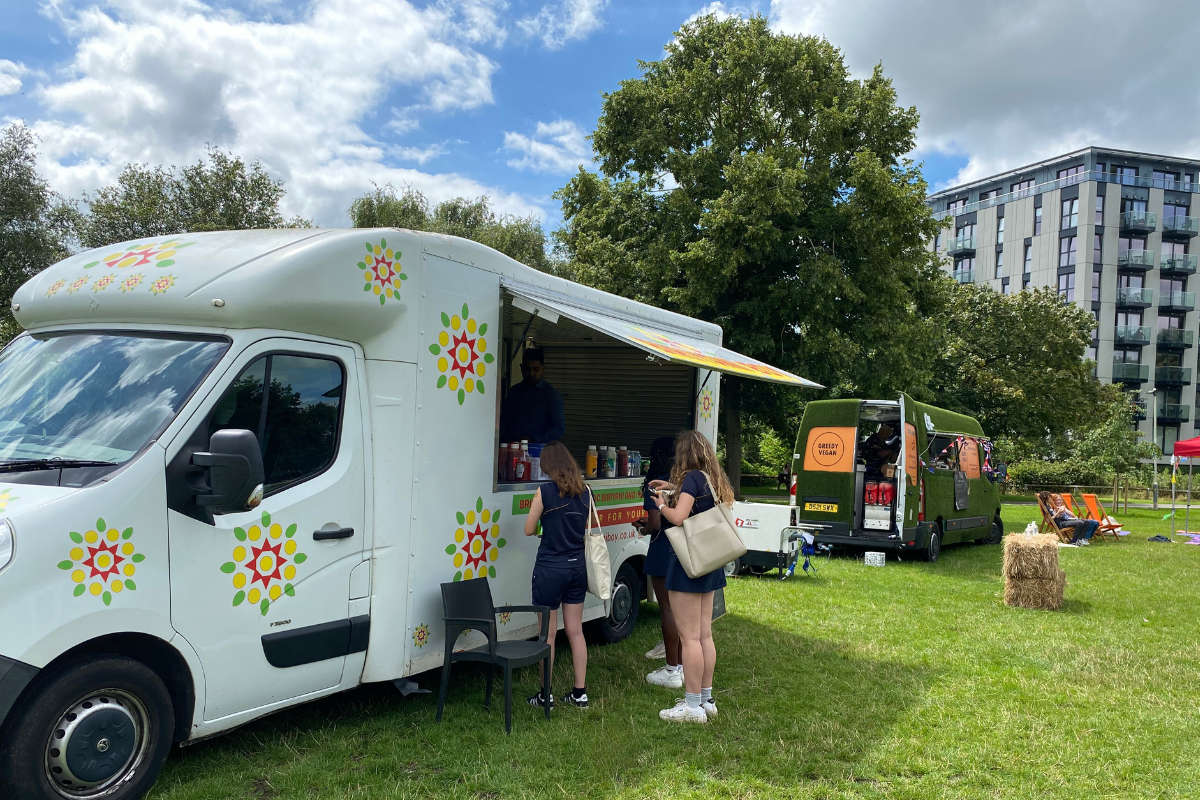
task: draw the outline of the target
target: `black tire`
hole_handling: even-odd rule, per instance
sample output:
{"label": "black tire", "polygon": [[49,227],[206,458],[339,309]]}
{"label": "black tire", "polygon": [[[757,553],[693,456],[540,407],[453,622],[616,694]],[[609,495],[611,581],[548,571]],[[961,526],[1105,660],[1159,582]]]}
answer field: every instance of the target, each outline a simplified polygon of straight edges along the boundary
{"label": "black tire", "polygon": [[143,797],[153,785],[169,753],[174,727],[174,713],[169,693],[157,674],[140,662],[120,656],[98,656],[66,663],[38,681],[34,690],[13,712],[0,747],[0,798],[7,800],[132,800]]}
{"label": "black tire", "polygon": [[923,559],[927,562],[933,563],[937,561],[940,554],[941,544],[940,528],[935,524],[932,528],[928,546],[922,553]]}
{"label": "black tire", "polygon": [[1004,535],[1003,523],[999,518],[995,518],[990,527],[988,535],[981,539],[975,540],[979,543],[985,545],[996,545],[1001,543]]}
{"label": "black tire", "polygon": [[636,624],[642,595],[642,581],[633,567],[626,561],[617,571],[613,585],[612,597],[609,603],[609,614],[605,617],[587,623],[586,632],[593,641],[604,644],[616,643],[628,637],[632,632]]}

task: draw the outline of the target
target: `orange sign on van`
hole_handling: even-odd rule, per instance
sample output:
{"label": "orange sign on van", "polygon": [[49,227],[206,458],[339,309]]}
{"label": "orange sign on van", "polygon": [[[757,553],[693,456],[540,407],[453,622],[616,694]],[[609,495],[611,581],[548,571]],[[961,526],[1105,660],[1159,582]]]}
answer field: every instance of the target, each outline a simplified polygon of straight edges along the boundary
{"label": "orange sign on van", "polygon": [[853,472],[855,443],[857,427],[814,427],[809,431],[803,469],[807,471]]}
{"label": "orange sign on van", "polygon": [[964,437],[959,449],[960,467],[965,472],[968,479],[977,479],[981,477],[979,457],[979,448],[976,440],[969,437]]}
{"label": "orange sign on van", "polygon": [[918,484],[918,453],[915,424],[905,423],[905,445],[906,457],[905,472],[911,484],[915,486]]}

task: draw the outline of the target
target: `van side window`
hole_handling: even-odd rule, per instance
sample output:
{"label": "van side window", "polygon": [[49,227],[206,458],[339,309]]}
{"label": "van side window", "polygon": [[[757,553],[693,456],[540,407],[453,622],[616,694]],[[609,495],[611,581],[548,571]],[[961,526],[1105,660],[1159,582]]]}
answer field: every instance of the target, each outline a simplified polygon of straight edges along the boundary
{"label": "van side window", "polygon": [[[238,428],[255,431],[262,451],[266,476],[264,490],[269,495],[320,473],[332,463],[336,455],[344,375],[340,362],[326,358],[277,354],[262,357],[251,363],[228,388],[216,406],[210,419],[209,434],[219,429]],[[264,388],[270,386],[264,407]]]}
{"label": "van side window", "polygon": [[931,438],[927,458],[927,463],[940,470],[955,470],[957,466],[957,456],[956,437],[936,435]]}

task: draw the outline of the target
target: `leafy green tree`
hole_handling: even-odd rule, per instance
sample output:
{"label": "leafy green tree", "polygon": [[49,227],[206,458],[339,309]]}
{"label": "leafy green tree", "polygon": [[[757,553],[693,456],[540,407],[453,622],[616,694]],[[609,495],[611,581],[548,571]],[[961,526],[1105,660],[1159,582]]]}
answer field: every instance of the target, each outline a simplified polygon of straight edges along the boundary
{"label": "leafy green tree", "polygon": [[312,227],[310,221],[295,217],[285,222],[278,207],[285,194],[282,181],[272,177],[258,160],[248,164],[239,157],[209,145],[206,158],[182,168],[129,164],[121,172],[116,183],[84,197],[88,210],[78,224],[79,241],[86,249],[145,237],[202,231],[289,227]]}
{"label": "leafy green tree", "polygon": [[376,186],[371,192],[352,201],[349,212],[354,228],[393,227],[453,235],[479,242],[501,252],[518,261],[541,271],[557,272],[556,265],[547,255],[547,239],[540,223],[535,216],[524,217],[496,214],[485,195],[473,200],[457,197],[432,207],[426,197],[418,190],[408,187],[399,192],[390,185]]}
{"label": "leafy green tree", "polygon": [[1106,417],[1106,411],[1119,395],[1118,387],[1102,385],[1093,375],[1094,362],[1084,359],[1085,349],[1090,345],[1095,321],[1091,313],[1061,299],[1049,287],[1003,295],[985,286],[966,285],[952,289],[942,317],[945,324],[946,346],[934,364],[934,376],[928,388],[941,406],[977,417],[988,435],[1022,439],[1046,451],[1062,450],[1061,438],[1068,432],[1088,430]]}
{"label": "leafy green tree", "polygon": [[37,148],[34,135],[22,123],[13,123],[0,132],[0,343],[7,342],[21,330],[11,314],[11,299],[16,290],[26,281],[45,268],[69,254],[68,245],[74,209],[49,189],[47,183],[36,171]]}
{"label": "leafy green tree", "polygon": [[[897,105],[894,88],[878,66],[866,80],[852,80],[840,52],[823,38],[773,34],[765,17],[719,19],[708,15],[683,25],[659,62],[639,62],[643,74],[603,97],[602,111],[593,140],[601,175],[580,170],[559,193],[565,224],[555,237],[573,278],[604,289],[720,324],[730,347],[828,385],[833,396],[885,396],[926,382],[939,344],[937,315],[947,283],[925,245],[939,227],[924,204],[926,186],[917,167],[902,157],[914,147],[918,114]],[[743,414],[779,421],[795,409],[797,394],[726,377],[722,395],[729,476],[738,487]]]}

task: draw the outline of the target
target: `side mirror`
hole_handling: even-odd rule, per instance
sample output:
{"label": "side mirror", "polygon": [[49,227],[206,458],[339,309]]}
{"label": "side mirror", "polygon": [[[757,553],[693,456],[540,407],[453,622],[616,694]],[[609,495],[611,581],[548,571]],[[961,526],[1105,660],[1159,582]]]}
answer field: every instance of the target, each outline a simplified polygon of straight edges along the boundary
{"label": "side mirror", "polygon": [[1008,479],[1008,468],[1006,463],[1001,462],[997,462],[991,475],[992,482],[1006,482]]}
{"label": "side mirror", "polygon": [[209,451],[193,453],[192,462],[197,466],[207,468],[210,494],[196,496],[197,505],[208,507],[215,513],[233,513],[253,509],[262,501],[265,473],[260,447],[254,432],[242,429],[227,429],[214,432],[210,438]]}

